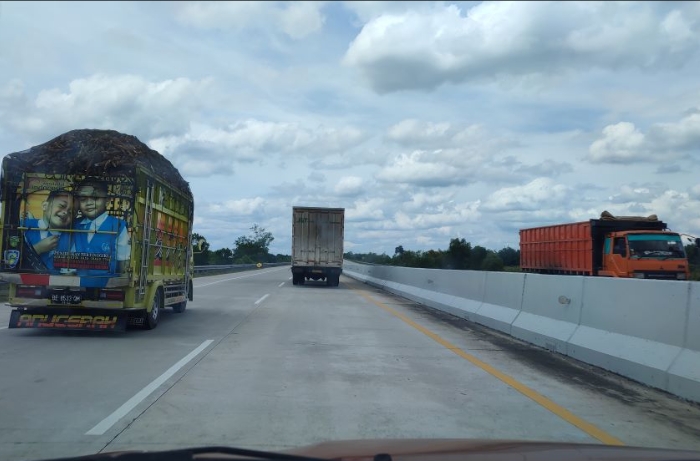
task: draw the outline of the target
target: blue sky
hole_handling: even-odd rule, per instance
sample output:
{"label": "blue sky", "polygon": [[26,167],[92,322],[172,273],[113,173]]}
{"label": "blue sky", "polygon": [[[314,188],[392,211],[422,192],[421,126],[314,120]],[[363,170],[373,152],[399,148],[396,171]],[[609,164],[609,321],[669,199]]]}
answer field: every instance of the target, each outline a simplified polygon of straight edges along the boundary
{"label": "blue sky", "polygon": [[698,2],[29,2],[0,2],[0,143],[5,154],[37,145],[74,128],[105,128],[132,134],[169,158],[190,183],[196,199],[195,231],[205,236],[213,249],[229,247],[255,223],[274,233],[273,253],[289,253],[292,205],[346,207],[346,250],[392,254],[397,245],[413,250],[445,248],[454,236],[493,249],[518,245],[518,228],[595,218],[604,210],[621,215],[657,215],[677,231],[700,236],[700,11]]}

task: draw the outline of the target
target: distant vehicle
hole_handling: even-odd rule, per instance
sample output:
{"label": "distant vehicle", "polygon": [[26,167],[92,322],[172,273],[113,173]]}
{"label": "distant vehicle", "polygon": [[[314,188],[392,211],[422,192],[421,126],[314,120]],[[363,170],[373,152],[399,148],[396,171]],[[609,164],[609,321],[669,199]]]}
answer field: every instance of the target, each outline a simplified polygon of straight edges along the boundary
{"label": "distant vehicle", "polygon": [[325,280],[328,286],[338,286],[343,264],[344,222],[344,208],[327,208],[294,206],[293,211],[292,240],[292,272],[294,285],[303,285],[307,279],[318,280]]}
{"label": "distant vehicle", "polygon": [[44,144],[3,157],[0,179],[2,218],[0,237],[2,260],[0,279],[9,282],[9,304],[13,309],[8,328],[32,328],[122,330],[129,324],[151,329],[157,326],[163,307],[170,306],[178,313],[184,312],[188,300],[193,300],[193,269],[192,233],[194,202],[189,185],[167,159],[132,136],[109,130],[75,130],[63,134]]}
{"label": "distant vehicle", "polygon": [[653,215],[646,217],[615,217],[607,212],[603,212],[600,219],[525,229],[520,230],[520,264],[523,272],[554,274],[567,274],[627,278],[685,280],[689,279],[689,266],[684,247],[679,233],[669,231],[666,224]]}

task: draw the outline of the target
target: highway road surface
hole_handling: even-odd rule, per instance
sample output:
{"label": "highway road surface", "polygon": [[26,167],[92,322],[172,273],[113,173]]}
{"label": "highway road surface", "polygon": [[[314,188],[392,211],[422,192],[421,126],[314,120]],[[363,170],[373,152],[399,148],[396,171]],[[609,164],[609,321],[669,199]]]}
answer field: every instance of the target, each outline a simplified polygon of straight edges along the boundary
{"label": "highway road surface", "polygon": [[154,331],[130,330],[125,333],[79,332],[7,329],[10,307],[0,310],[0,460],[9,461],[35,460],[129,449],[151,450],[210,445],[223,445],[270,450],[282,449],[331,440],[379,438],[475,438],[559,441],[700,449],[700,407],[603,371],[542,350],[487,329],[426,308],[343,276],[337,289],[313,282],[293,287],[288,266],[195,279],[195,299],[182,315],[167,311]]}

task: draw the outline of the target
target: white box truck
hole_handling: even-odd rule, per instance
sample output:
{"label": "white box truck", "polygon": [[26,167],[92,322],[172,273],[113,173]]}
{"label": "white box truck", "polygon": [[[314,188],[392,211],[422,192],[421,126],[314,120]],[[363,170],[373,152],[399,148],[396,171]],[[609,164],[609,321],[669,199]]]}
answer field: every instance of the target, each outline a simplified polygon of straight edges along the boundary
{"label": "white box truck", "polygon": [[293,211],[292,242],[292,272],[294,285],[303,285],[306,279],[319,280],[325,280],[328,286],[338,286],[340,274],[342,273],[344,233],[344,208],[327,208],[294,206]]}

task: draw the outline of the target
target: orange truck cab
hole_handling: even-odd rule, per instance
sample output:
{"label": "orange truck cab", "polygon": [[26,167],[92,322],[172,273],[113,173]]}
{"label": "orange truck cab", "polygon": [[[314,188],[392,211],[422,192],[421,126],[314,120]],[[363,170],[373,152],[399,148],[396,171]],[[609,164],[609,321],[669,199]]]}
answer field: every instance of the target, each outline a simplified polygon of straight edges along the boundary
{"label": "orange truck cab", "polygon": [[604,241],[602,265],[597,275],[613,277],[628,277],[644,279],[666,279],[687,280],[689,276],[689,266],[684,247],[679,234],[665,231],[626,231],[607,234]]}
{"label": "orange truck cab", "polygon": [[680,234],[668,230],[666,224],[653,215],[649,217],[628,217],[616,218],[604,211],[600,219],[525,229],[520,230],[521,268],[523,272],[598,276],[646,279],[689,280],[689,265]]}

